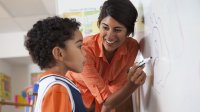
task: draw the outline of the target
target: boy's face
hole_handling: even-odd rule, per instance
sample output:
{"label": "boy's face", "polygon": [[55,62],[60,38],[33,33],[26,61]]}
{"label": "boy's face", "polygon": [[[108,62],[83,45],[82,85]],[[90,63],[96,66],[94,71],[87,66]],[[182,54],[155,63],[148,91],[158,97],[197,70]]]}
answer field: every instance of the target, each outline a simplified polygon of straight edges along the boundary
{"label": "boy's face", "polygon": [[64,63],[67,67],[67,69],[72,71],[80,73],[82,71],[85,58],[84,58],[82,49],[81,46],[82,48],[83,37],[80,31],[78,30],[77,29],[74,33],[74,37],[73,35],[72,39],[66,41],[65,44],[65,48],[63,51],[64,58],[63,56]]}

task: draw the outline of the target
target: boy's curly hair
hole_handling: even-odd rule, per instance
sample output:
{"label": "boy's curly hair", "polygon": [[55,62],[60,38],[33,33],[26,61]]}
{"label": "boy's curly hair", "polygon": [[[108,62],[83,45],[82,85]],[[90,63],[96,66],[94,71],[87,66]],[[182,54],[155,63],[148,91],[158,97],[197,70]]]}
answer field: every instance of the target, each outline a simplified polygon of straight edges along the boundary
{"label": "boy's curly hair", "polygon": [[65,46],[64,42],[67,40],[72,39],[75,31],[78,29],[79,29],[80,23],[75,20],[77,19],[61,18],[57,16],[53,16],[55,17],[49,17],[45,19],[38,21],[33,26],[28,32],[26,38],[25,36],[25,40],[24,44],[29,53],[32,58],[33,62],[39,65],[41,69],[48,68],[49,68],[55,65],[55,61],[53,57],[52,51],[54,47],[58,46],[59,47],[64,48]]}

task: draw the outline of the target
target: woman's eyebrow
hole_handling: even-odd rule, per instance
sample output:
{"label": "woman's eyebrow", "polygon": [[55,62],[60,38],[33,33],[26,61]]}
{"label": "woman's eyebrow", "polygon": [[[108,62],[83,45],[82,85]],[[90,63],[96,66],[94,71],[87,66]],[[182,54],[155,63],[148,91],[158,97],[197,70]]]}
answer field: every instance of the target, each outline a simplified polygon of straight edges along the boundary
{"label": "woman's eyebrow", "polygon": [[[113,27],[116,28],[125,28],[122,26],[115,26],[117,27]],[[104,25],[108,27],[108,26],[110,26],[105,23],[101,23]]]}
{"label": "woman's eyebrow", "polygon": [[102,23],[103,25],[108,26],[106,23]]}

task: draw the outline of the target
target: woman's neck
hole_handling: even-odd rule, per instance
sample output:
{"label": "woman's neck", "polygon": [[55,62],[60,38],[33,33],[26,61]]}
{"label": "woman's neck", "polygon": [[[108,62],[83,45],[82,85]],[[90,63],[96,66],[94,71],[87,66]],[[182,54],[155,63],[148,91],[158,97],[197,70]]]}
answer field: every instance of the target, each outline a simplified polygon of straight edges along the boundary
{"label": "woman's neck", "polygon": [[111,52],[109,52],[104,49],[104,53],[108,62],[111,63],[111,62],[116,50]]}

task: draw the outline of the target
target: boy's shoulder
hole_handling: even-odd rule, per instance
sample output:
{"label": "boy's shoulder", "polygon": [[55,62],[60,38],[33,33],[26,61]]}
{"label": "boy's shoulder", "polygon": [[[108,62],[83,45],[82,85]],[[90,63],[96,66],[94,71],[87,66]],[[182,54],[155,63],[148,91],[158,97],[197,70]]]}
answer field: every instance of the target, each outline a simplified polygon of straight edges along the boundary
{"label": "boy's shoulder", "polygon": [[54,84],[53,86],[49,88],[48,92],[52,93],[61,94],[67,94],[68,97],[69,95],[67,89],[63,86],[59,84]]}

